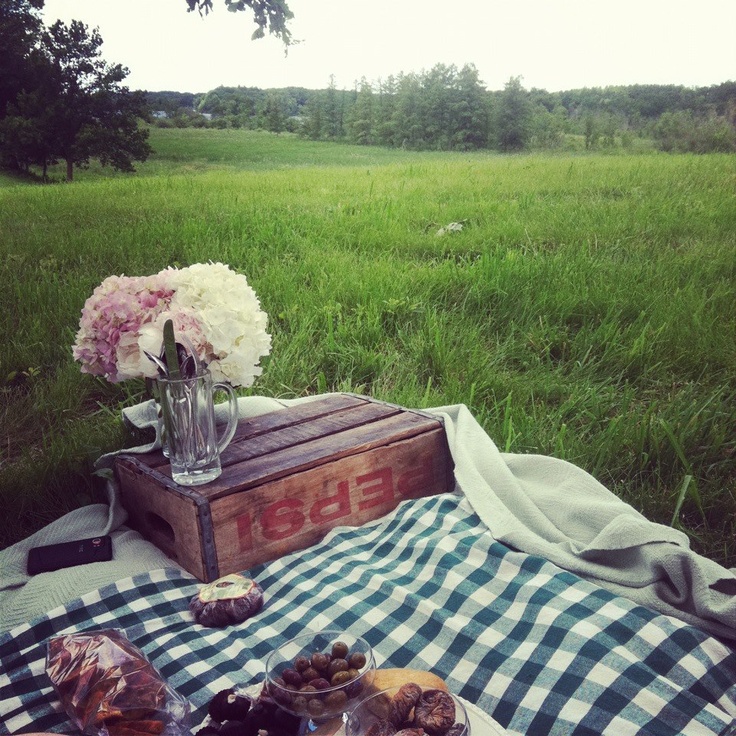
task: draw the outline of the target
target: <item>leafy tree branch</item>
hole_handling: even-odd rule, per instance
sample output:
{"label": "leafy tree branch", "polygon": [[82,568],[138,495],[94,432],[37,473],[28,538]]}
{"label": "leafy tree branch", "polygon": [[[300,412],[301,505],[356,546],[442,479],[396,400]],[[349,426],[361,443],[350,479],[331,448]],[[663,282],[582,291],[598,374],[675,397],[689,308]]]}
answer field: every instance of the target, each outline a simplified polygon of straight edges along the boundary
{"label": "leafy tree branch", "polygon": [[[228,11],[233,12],[252,11],[257,28],[252,35],[252,39],[258,39],[265,36],[266,31],[282,40],[287,47],[294,42],[290,31],[286,23],[293,18],[293,14],[289,8],[287,3],[282,0],[224,0],[224,4]],[[197,11],[202,15],[207,15],[215,9],[212,0],[185,0],[189,12]]]}

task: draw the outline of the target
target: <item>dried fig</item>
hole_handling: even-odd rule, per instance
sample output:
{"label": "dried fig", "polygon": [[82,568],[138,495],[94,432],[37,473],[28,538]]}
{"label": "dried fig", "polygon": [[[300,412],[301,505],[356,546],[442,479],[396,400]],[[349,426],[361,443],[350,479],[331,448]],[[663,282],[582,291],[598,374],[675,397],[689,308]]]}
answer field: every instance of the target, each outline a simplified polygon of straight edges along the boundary
{"label": "dried fig", "polygon": [[414,725],[423,729],[431,736],[443,736],[455,724],[456,711],[454,701],[449,694],[440,690],[427,690],[422,693],[415,707],[414,720]]}
{"label": "dried fig", "polygon": [[408,720],[411,712],[419,700],[422,694],[422,689],[417,683],[408,683],[401,686],[392,699],[389,708],[388,718],[394,726],[398,727],[403,723]]}
{"label": "dried fig", "polygon": [[373,685],[376,690],[384,690],[399,687],[404,684],[411,682],[419,684],[423,689],[433,689],[448,690],[446,683],[439,677],[431,672],[427,671],[407,668],[387,668],[381,667],[376,670]]}
{"label": "dried fig", "polygon": [[251,706],[251,701],[249,697],[237,693],[231,688],[220,691],[216,694],[209,703],[208,712],[212,719],[220,723],[229,720],[242,720],[248,712]]}
{"label": "dried fig", "polygon": [[396,732],[395,727],[387,720],[382,719],[375,722],[370,726],[365,735],[366,736],[394,736]]}

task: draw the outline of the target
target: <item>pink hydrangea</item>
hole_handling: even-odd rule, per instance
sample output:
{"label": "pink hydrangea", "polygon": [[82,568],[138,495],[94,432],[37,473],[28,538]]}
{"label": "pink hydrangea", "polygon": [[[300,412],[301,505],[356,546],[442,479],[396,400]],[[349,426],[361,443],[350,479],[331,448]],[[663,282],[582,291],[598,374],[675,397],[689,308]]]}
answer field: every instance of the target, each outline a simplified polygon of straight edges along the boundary
{"label": "pink hydrangea", "polygon": [[110,276],[99,285],[85,303],[75,343],[72,350],[74,358],[81,363],[82,372],[104,377],[111,382],[118,382],[134,376],[125,367],[130,365],[128,354],[133,338],[137,344],[137,336],[142,325],[151,321],[166,308],[174,292],[168,285],[166,277],[160,274],[153,276],[134,277],[122,276]]}

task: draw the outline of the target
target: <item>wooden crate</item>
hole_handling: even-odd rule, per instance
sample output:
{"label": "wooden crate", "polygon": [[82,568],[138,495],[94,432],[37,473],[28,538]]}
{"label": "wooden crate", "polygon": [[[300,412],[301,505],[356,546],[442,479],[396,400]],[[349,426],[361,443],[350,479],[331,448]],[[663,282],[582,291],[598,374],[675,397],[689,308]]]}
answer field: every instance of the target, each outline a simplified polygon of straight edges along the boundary
{"label": "wooden crate", "polygon": [[446,492],[454,489],[453,466],[442,422],[434,416],[350,394],[337,394],[239,422],[235,437],[222,456],[223,474],[211,483],[196,487],[179,486],[172,481],[168,462],[161,452],[139,455],[122,453],[115,462],[123,503],[129,515],[129,524],[204,583],[319,542],[328,530],[338,525],[359,525],[388,513],[402,500]]}

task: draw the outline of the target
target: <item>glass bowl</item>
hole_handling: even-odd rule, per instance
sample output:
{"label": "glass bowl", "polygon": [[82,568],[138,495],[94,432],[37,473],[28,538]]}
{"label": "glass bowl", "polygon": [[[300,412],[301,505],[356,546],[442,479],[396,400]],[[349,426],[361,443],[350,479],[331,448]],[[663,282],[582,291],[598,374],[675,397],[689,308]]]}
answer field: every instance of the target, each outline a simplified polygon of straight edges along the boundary
{"label": "glass bowl", "polygon": [[[362,700],[349,713],[346,723],[346,736],[365,736],[374,724],[387,719],[390,702],[400,687],[393,687],[372,694]],[[440,736],[447,734],[451,736],[471,736],[471,726],[467,711],[462,702],[458,697],[450,693],[446,693],[451,699],[454,706],[454,724],[441,731],[435,732]],[[428,692],[431,688],[424,688],[424,692]]]}
{"label": "glass bowl", "polygon": [[375,661],[371,647],[364,639],[338,630],[328,630],[301,635],[281,645],[271,653],[266,661],[266,688],[269,695],[282,709],[293,715],[309,719],[315,722],[341,716],[352,709],[370,691],[375,671]]}

